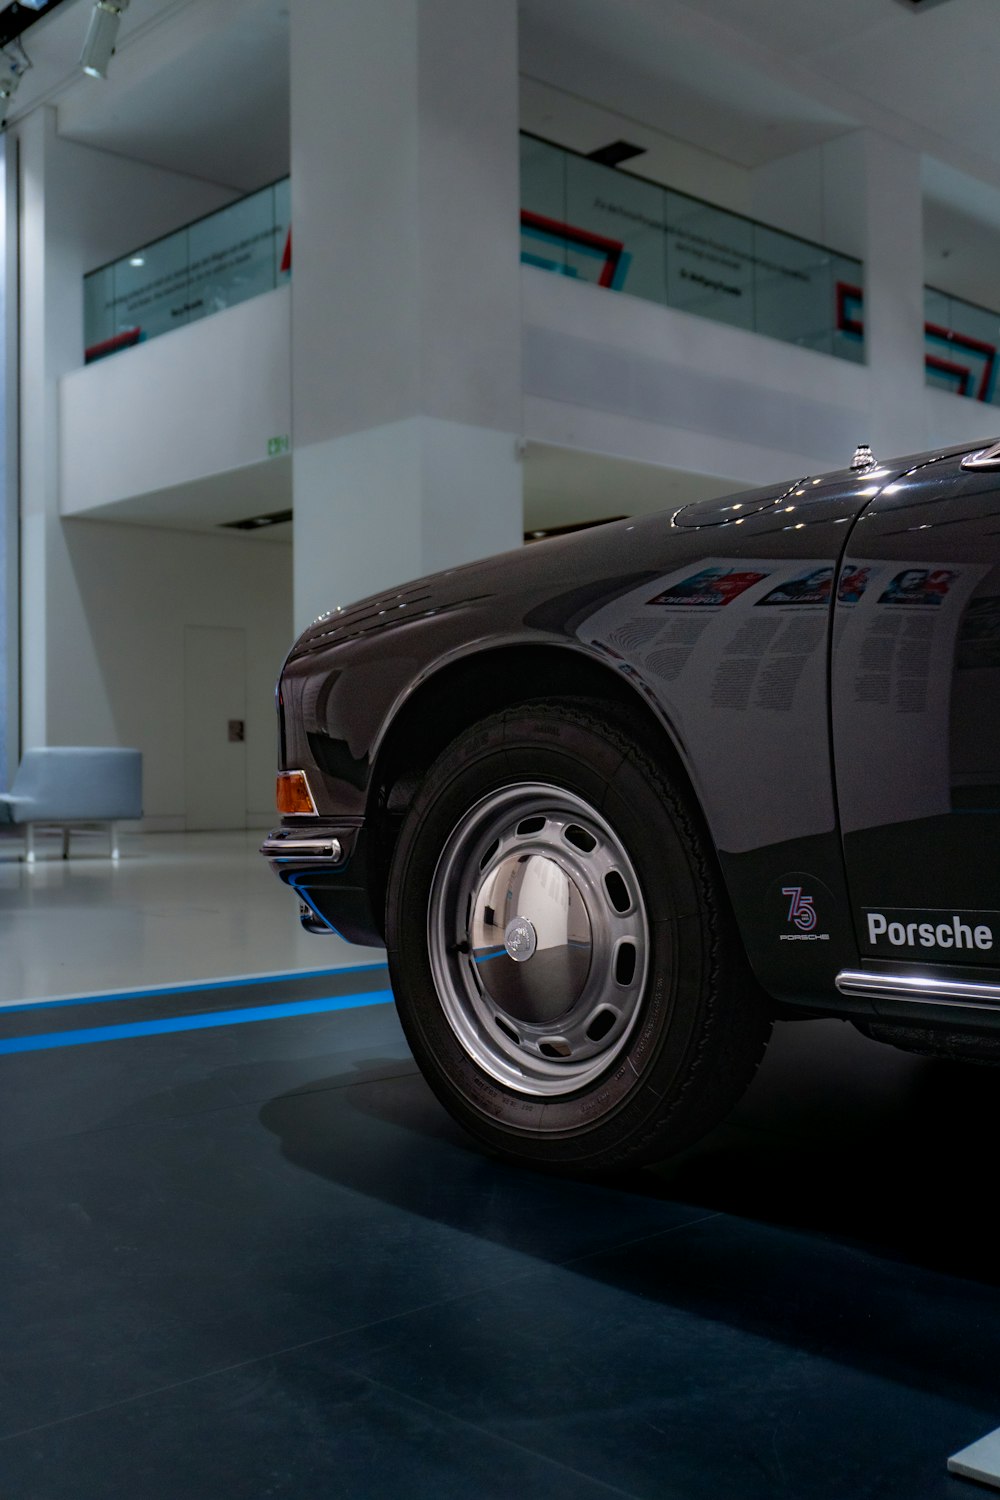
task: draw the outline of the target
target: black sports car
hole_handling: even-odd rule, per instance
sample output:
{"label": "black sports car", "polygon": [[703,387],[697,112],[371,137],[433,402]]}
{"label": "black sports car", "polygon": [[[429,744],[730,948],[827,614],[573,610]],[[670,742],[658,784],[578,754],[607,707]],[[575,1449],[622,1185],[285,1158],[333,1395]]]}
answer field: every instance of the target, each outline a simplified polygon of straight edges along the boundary
{"label": "black sports car", "polygon": [[1000,1047],[1000,443],[982,450],[952,449],[880,464],[862,449],[849,470],[583,531],[440,574],[320,618],[294,645],[279,682],[281,825],[262,850],[298,897],[305,927],[387,947],[393,990],[413,1054],[441,1101],[485,1144],[522,1159],[585,1169],[659,1158],[693,1141],[727,1113],[755,1072],[775,1017],[842,1015],[871,1036],[919,1051],[992,1061]]}

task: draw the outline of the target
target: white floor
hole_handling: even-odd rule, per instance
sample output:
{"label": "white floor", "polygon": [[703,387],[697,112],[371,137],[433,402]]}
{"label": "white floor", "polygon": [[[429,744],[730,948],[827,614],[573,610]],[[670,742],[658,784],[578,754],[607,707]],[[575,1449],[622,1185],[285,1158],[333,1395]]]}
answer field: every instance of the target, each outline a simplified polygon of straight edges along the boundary
{"label": "white floor", "polygon": [[383,950],[350,946],[338,938],[308,935],[299,925],[297,897],[277,880],[257,851],[262,833],[233,833],[122,835],[120,861],[116,864],[106,857],[107,842],[97,835],[74,838],[70,860],[61,860],[59,836],[38,836],[38,860],[31,866],[22,861],[20,840],[0,840],[0,1006],[27,1000],[181,984],[204,979],[341,967],[383,961]]}

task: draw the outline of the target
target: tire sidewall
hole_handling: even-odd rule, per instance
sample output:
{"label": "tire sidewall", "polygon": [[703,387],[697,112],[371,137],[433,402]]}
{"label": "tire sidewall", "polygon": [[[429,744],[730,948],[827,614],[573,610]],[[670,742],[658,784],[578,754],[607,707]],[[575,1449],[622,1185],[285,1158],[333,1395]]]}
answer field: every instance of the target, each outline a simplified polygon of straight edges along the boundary
{"label": "tire sidewall", "polygon": [[[547,706],[500,715],[466,734],[434,765],[403,826],[389,884],[387,926],[390,970],[405,1033],[423,1073],[444,1104],[483,1140],[521,1156],[570,1159],[606,1153],[612,1141],[641,1131],[651,1112],[663,1113],[663,1098],[673,1090],[683,1094],[682,1079],[698,1044],[706,999],[711,993],[712,907],[679,806],[669,807],[616,735],[604,735],[588,717]],[[508,1089],[482,1070],[461,1045],[438,1002],[430,967],[427,924],[429,898],[442,849],[462,815],[491,792],[520,783],[550,783],[582,797],[611,825],[633,862],[646,905],[649,949],[646,985],[632,1030],[604,1073],[585,1086],[556,1097],[542,1098]]]}

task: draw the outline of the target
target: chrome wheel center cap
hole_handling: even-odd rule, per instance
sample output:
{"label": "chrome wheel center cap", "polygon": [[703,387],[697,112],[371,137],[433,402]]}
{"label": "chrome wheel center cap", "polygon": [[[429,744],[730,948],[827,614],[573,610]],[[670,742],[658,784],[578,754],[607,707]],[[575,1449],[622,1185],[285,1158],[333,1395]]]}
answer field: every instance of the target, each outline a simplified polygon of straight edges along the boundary
{"label": "chrome wheel center cap", "polygon": [[530,920],[521,916],[515,916],[505,929],[504,945],[508,956],[516,962],[523,963],[530,959],[536,950],[537,942],[536,932]]}

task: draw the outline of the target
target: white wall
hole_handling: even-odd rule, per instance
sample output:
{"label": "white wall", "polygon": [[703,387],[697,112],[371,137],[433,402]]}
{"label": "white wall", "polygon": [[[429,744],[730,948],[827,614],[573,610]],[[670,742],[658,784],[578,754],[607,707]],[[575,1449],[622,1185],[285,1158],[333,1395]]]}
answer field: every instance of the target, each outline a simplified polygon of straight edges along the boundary
{"label": "white wall", "polygon": [[267,439],[291,432],[289,288],[285,286],[64,376],[60,384],[60,510],[66,516],[267,460]]}
{"label": "white wall", "polygon": [[864,132],[853,131],[829,141],[768,162],[749,173],[751,188],[747,212],[764,223],[819,243],[844,254],[864,259],[866,254],[866,230],[863,194],[864,164],[862,152]]}
{"label": "white wall", "polygon": [[25,228],[33,239],[34,258],[21,271],[30,284],[44,278],[49,316],[40,330],[29,313],[24,332],[39,358],[43,356],[49,381],[83,364],[83,274],[239,197],[230,189],[143,164],[62,139],[57,133],[55,111],[42,107],[20,126],[22,190],[26,201]]}
{"label": "white wall", "polygon": [[144,751],[144,807],[149,827],[184,827],[184,630],[187,625],[237,627],[247,631],[247,811],[249,823],[263,825],[273,818],[276,755],[275,682],[292,637],[291,547],[238,536],[214,536],[108,522],[50,520],[48,540],[48,631],[52,642],[45,693],[49,744],[118,744],[138,747]]}
{"label": "white wall", "polygon": [[525,329],[525,435],[528,439],[611,454],[761,484],[811,470],[816,472],[845,465],[869,428],[867,410],[871,385],[869,369],[621,294],[615,294],[531,267],[521,268]]}
{"label": "white wall", "polygon": [[83,370],[83,273],[234,198],[232,191],[60,140],[52,109],[41,108],[21,124],[21,377],[22,745],[61,743],[136,745],[145,753],[145,811],[153,826],[184,826],[183,646],[185,625],[242,627],[247,633],[247,756],[249,820],[264,824],[272,818],[275,747],[273,685],[291,638],[291,548],[233,535],[198,534],[60,517],[59,381],[66,377],[71,395],[65,410],[69,443],[61,455],[70,505],[107,502],[149,484],[176,483],[199,468],[238,465],[246,452],[264,458],[267,437],[288,430],[287,298],[279,293],[248,314],[242,307],[97,366]]}
{"label": "white wall", "polygon": [[996,221],[999,194],[993,193],[991,205],[993,222],[964,213],[954,205],[925,194],[924,205],[925,242],[925,278],[928,284],[949,294],[1000,312],[1000,225]]}
{"label": "white wall", "polygon": [[925,386],[920,363],[908,371],[907,400],[892,398],[902,388],[898,367],[903,358],[890,337],[882,340],[881,366],[858,365],[526,266],[521,269],[524,316],[524,436],[528,440],[719,477],[740,484],[760,484],[847,466],[858,442],[869,441],[882,459],[987,437],[998,422],[995,408]]}
{"label": "white wall", "polygon": [[291,0],[291,185],[296,257],[291,285],[296,617],[301,626],[332,604],[520,543],[523,522],[522,477],[517,455],[521,410],[518,239],[517,15],[515,0],[369,0],[363,5]]}

